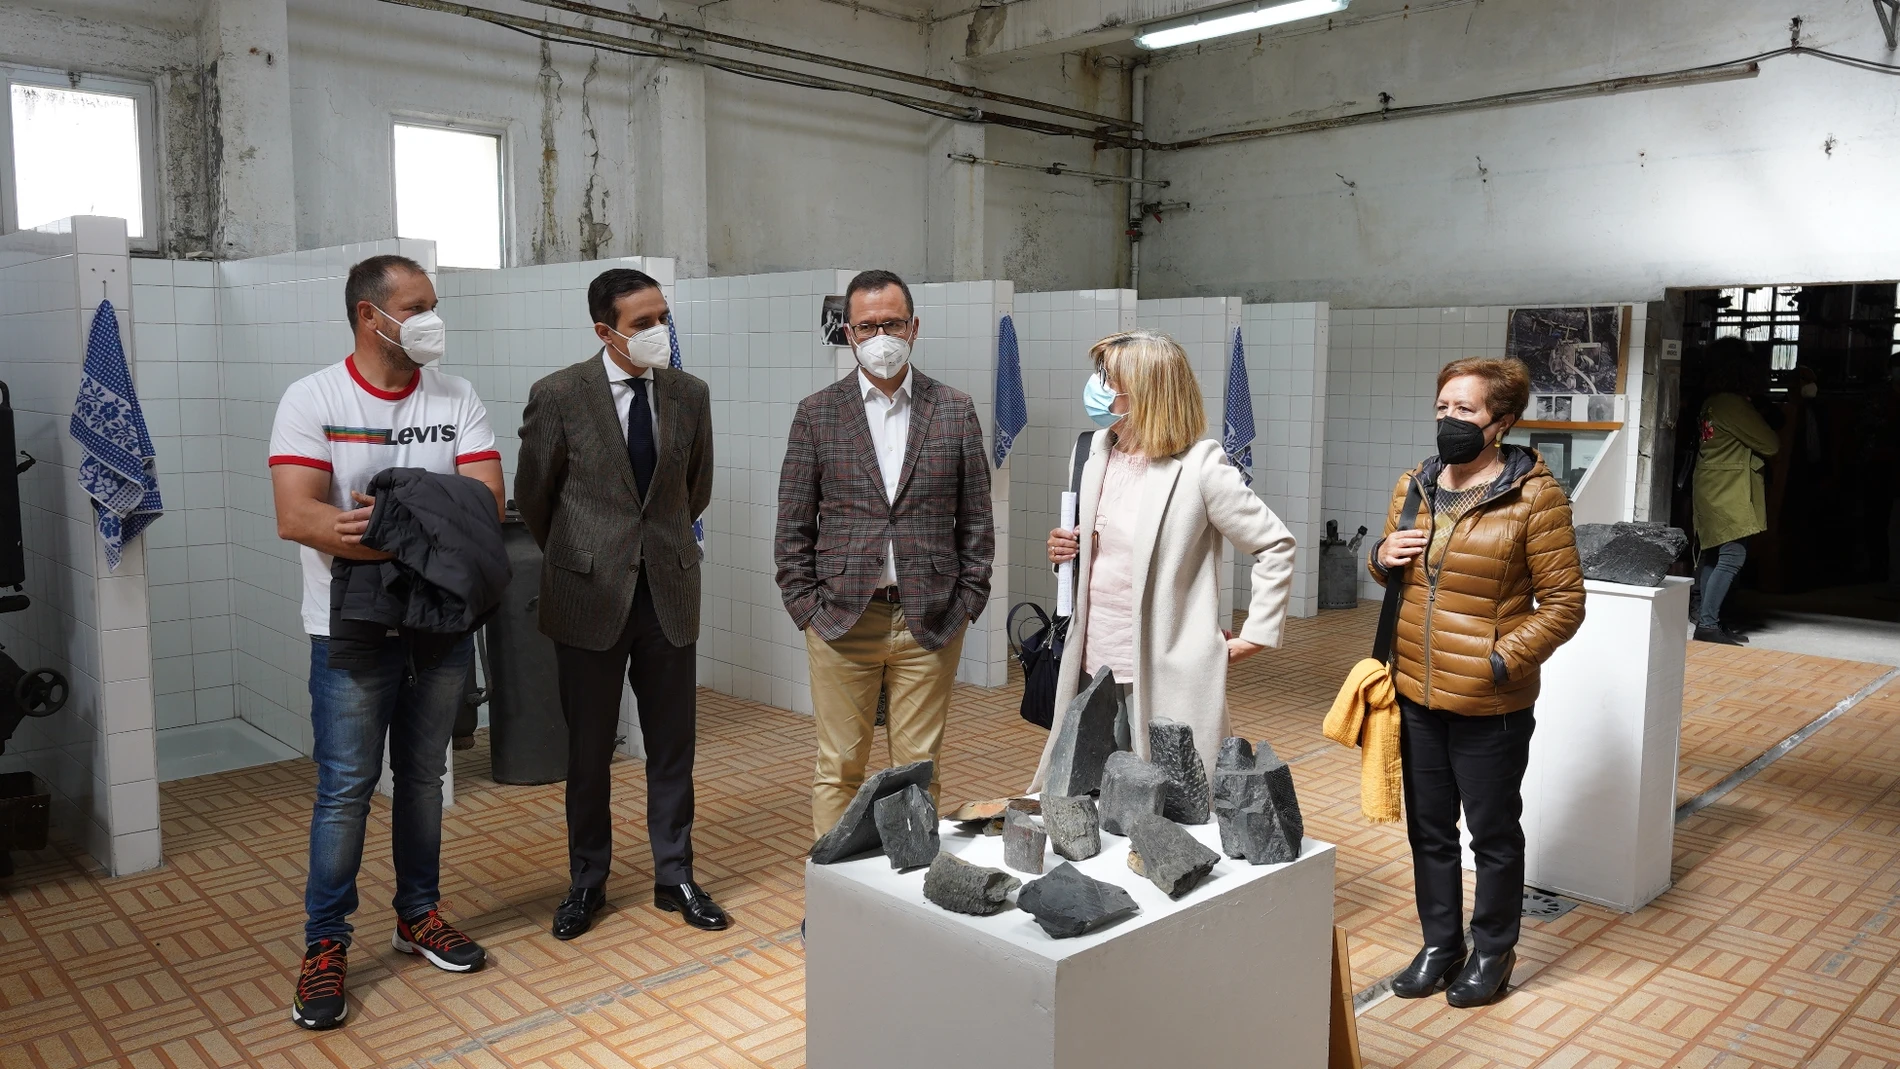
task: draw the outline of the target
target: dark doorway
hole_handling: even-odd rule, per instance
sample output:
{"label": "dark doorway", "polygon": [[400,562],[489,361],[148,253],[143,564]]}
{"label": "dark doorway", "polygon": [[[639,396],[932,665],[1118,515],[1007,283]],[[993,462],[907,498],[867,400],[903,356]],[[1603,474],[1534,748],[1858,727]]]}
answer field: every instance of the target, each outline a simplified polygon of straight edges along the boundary
{"label": "dark doorway", "polygon": [[[1890,621],[1900,616],[1900,445],[1900,383],[1892,369],[1900,351],[1895,282],[1811,286],[1787,285],[1695,290],[1685,292],[1680,400],[1675,445],[1678,459],[1693,456],[1699,440],[1710,344],[1720,337],[1742,337],[1763,370],[1752,402],[1778,434],[1779,450],[1765,465],[1768,530],[1748,540],[1748,559],[1723,613],[1742,625],[1774,613],[1813,613]],[[1672,497],[1672,522],[1694,535],[1692,489],[1679,478]]]}

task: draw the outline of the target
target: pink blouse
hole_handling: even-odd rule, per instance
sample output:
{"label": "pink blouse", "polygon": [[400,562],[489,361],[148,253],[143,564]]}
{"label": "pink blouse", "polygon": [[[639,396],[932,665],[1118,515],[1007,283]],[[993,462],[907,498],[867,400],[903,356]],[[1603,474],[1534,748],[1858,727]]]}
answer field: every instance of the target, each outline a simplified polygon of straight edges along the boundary
{"label": "pink blouse", "polygon": [[1141,482],[1150,462],[1146,455],[1111,449],[1095,517],[1083,664],[1085,673],[1091,676],[1103,666],[1111,668],[1116,684],[1131,684],[1135,678],[1132,644],[1135,631],[1133,575],[1134,551],[1132,537],[1138,518]]}

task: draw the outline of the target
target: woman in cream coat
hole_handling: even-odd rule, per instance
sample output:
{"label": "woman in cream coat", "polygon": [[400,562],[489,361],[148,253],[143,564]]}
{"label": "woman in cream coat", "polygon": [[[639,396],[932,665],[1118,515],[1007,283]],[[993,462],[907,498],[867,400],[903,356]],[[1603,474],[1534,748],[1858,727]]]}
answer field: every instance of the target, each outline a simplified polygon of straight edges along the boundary
{"label": "woman in cream coat", "polygon": [[[1206,420],[1199,387],[1182,347],[1165,334],[1139,330],[1106,337],[1090,351],[1095,370],[1084,392],[1084,405],[1105,429],[1093,435],[1080,486],[1077,529],[1051,531],[1048,556],[1053,564],[1076,559],[1077,591],[1057,684],[1054,725],[1030,790],[1040,790],[1069,705],[1085,678],[1106,664],[1125,691],[1124,708],[1135,753],[1147,757],[1147,722],[1160,716],[1189,724],[1210,778],[1221,741],[1230,733],[1226,702],[1227,665],[1280,643],[1291,582],[1295,543],[1291,533],[1248,486],[1215,441],[1202,439]],[[1220,547],[1223,536],[1255,559],[1248,616],[1238,636],[1225,638],[1217,618],[1221,586]]]}

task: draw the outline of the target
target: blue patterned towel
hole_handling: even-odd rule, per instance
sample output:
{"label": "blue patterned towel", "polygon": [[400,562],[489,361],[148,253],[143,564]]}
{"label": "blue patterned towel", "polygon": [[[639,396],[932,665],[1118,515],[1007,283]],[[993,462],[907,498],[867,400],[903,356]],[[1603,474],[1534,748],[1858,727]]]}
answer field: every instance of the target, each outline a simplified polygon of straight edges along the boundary
{"label": "blue patterned towel", "polygon": [[117,570],[124,545],[163,513],[155,465],[155,450],[138,401],[119,333],[116,315],[109,301],[101,301],[92,323],[81,383],[68,430],[86,453],[77,473],[80,486],[92,500],[110,569]]}

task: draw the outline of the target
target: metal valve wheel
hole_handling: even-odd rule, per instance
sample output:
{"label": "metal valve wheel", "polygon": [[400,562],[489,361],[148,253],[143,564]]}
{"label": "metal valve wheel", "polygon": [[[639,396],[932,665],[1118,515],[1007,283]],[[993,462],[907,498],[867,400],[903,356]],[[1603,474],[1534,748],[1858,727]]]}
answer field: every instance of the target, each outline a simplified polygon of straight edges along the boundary
{"label": "metal valve wheel", "polygon": [[26,715],[34,717],[45,717],[57,712],[65,705],[70,695],[69,681],[60,673],[47,667],[26,672],[15,686],[15,698],[20,708]]}

